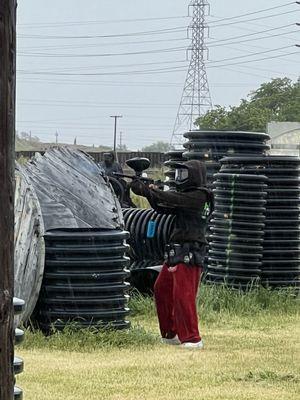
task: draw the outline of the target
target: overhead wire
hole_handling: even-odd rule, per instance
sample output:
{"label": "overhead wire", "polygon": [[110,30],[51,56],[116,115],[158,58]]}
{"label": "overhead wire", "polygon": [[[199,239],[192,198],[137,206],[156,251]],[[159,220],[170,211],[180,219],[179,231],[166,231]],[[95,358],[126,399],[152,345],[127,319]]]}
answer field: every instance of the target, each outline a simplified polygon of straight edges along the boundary
{"label": "overhead wire", "polygon": [[214,25],[213,21],[209,24],[213,27],[212,28],[228,26],[237,24],[246,23],[253,21],[255,21],[280,16],[289,14],[299,12],[300,10],[293,10],[282,13],[279,13],[265,16],[259,17],[253,19],[249,19],[245,20],[237,21],[221,24]]}
{"label": "overhead wire", "polygon": [[[258,59],[250,59],[246,61],[235,62],[227,64],[227,62],[240,59],[276,51],[278,51],[292,47],[293,46],[285,46],[275,49],[267,50],[262,52],[250,53],[250,54],[213,61],[208,64],[207,68],[222,68],[226,69],[227,66],[237,65],[282,57],[286,55],[299,54],[299,52],[293,52],[266,57]],[[174,72],[187,71],[184,69],[179,69],[182,67],[172,67],[170,68],[159,68],[151,70],[133,71],[122,71],[106,73],[88,74],[57,74],[50,71],[45,75],[80,76],[123,75],[127,76],[133,74],[158,74],[168,72]],[[64,39],[77,38],[84,39],[94,37],[94,38],[103,37],[119,37],[131,35],[141,36],[151,34],[174,33],[177,29],[181,29],[180,27],[154,31],[155,33],[148,31],[143,32],[118,35],[71,36],[59,36],[59,38],[66,38]],[[294,2],[284,5],[275,7],[241,15],[239,16],[230,17],[215,21],[213,22],[214,27],[225,26],[225,25],[218,25],[219,21],[231,20],[258,13],[268,11],[272,9],[283,7],[298,2]],[[218,43],[227,42],[226,45],[237,44],[251,41],[251,39],[234,42],[230,42],[230,38],[213,41],[211,47],[217,47]],[[275,14],[263,17],[233,22],[239,24],[258,20],[291,13],[293,11],[288,11],[287,13]],[[177,61],[160,61],[159,63],[128,64],[126,67],[141,65],[157,65],[166,63],[175,64]],[[263,33],[273,31],[280,28],[272,28],[261,32],[256,32],[246,35],[240,35],[240,38],[254,36]],[[176,49],[177,52],[186,48],[181,48],[177,48],[150,50],[150,52],[163,52]],[[133,106],[139,108],[148,107],[153,108],[153,106],[145,105],[139,103]],[[79,107],[99,107],[94,105],[89,104],[85,105],[83,104]],[[45,39],[54,38],[57,40],[58,36],[48,36],[44,35]],[[63,55],[51,54],[50,57],[66,57]],[[294,32],[285,32],[285,33],[273,35],[274,36],[281,36]],[[263,37],[261,38],[254,38],[253,40],[265,39],[269,37]],[[31,35],[33,36],[40,39],[42,35]],[[95,66],[91,68],[106,68],[109,66],[99,67]],[[28,102],[27,105],[41,105]],[[65,104],[59,103],[59,107],[65,107]],[[295,24],[291,24],[281,27],[284,28]],[[68,57],[78,57],[75,55],[68,55]],[[23,70],[23,74],[27,74],[29,72]],[[37,74],[43,75],[44,73],[39,74],[42,71],[37,71]],[[131,105],[127,104],[123,107],[131,107]],[[67,129],[73,129],[69,124]],[[216,63],[220,63],[222,65],[213,65]],[[140,54],[144,54],[144,52],[136,52]],[[30,35],[26,35],[22,37],[29,37]],[[50,106],[50,104],[45,103],[46,106]],[[51,104],[57,108],[58,105]],[[177,39],[169,39],[169,41],[175,40]],[[124,55],[132,55],[132,53],[126,54]],[[88,67],[78,67],[81,68],[90,68]],[[159,41],[168,41],[163,39]],[[88,57],[91,55],[82,55]],[[73,107],[78,107],[80,105],[76,105]],[[227,25],[231,25],[234,23],[226,24]],[[182,28],[182,32],[186,30]],[[166,105],[158,107],[166,107]],[[183,63],[185,61],[178,61]]]}
{"label": "overhead wire", "polygon": [[261,51],[262,52],[257,52],[243,55],[234,57],[227,58],[219,60],[215,60],[208,63],[207,63],[208,65],[212,63],[214,64],[237,59],[246,58],[251,56],[263,54],[281,50],[290,48],[295,47],[295,45],[291,45],[289,46],[285,46],[273,49]]}
{"label": "overhead wire", "polygon": [[258,32],[254,32],[242,35],[235,36],[227,38],[221,39],[217,39],[212,41],[208,41],[207,44],[208,45],[229,41],[239,39],[243,39],[241,38],[257,35],[263,33],[271,32],[272,31],[276,31],[285,28],[299,25],[296,23],[290,23],[292,24],[288,24],[277,27],[272,28],[264,30]]}
{"label": "overhead wire", "polygon": [[235,41],[227,43],[213,44],[208,47],[210,47],[215,48],[213,47],[227,46],[233,44],[247,43],[253,41],[262,40],[262,39],[278,37],[294,33],[299,32],[299,30],[295,30],[291,31],[277,34],[273,34],[271,37],[270,35],[256,38],[246,39],[238,41]]}
{"label": "overhead wire", "polygon": [[[191,18],[187,15],[181,15],[179,16],[156,17],[152,17],[127,19],[101,20],[77,21],[67,21],[48,23],[50,22],[42,23],[22,23],[17,25],[21,27],[33,28],[38,27],[39,29],[45,27],[52,27],[56,28],[60,26],[64,27],[78,25],[76,26],[84,25],[99,24],[118,23],[137,22],[150,21],[165,20],[180,19],[184,19]],[[300,4],[296,1],[292,1],[284,4],[263,9],[252,12],[248,12],[244,14],[240,14],[235,16],[229,17],[220,18],[214,22],[218,22],[222,21],[235,19],[264,12],[286,7],[295,4]]]}
{"label": "overhead wire", "polygon": [[59,26],[65,27],[69,25],[69,26],[80,25],[103,24],[112,23],[117,23],[138,22],[151,21],[162,20],[185,19],[190,17],[187,15],[183,16],[179,16],[157,17],[140,18],[130,19],[124,19],[106,20],[102,20],[80,21],[69,21],[50,23],[34,23],[36,24],[29,23],[19,24],[17,25],[21,27],[23,26],[29,28],[35,28],[36,26],[40,28],[43,27],[53,27],[57,28]]}
{"label": "overhead wire", "polygon": [[284,54],[281,54],[273,56],[261,58],[260,59],[250,60],[233,63],[225,64],[226,65],[217,66],[211,65],[213,66],[209,66],[206,68],[216,68],[220,67],[236,65],[240,65],[245,63],[254,62],[263,61],[269,59],[274,59],[282,57],[286,55],[291,55],[298,54],[299,56],[300,52],[299,51],[297,52],[292,52]]}
{"label": "overhead wire", "polygon": [[[98,80],[90,81],[84,81],[72,80],[38,79],[27,79],[19,78],[18,82],[21,84],[28,83],[28,84],[35,83],[39,84],[39,83],[43,84],[45,83],[61,85],[62,84],[69,84],[72,86],[92,86],[125,87],[142,87],[140,88],[149,87],[170,87],[168,88],[177,87],[182,87],[182,82],[164,82],[166,81],[156,82],[151,81],[147,82],[137,82],[129,81],[125,82],[115,81],[96,81]],[[239,83],[231,82],[223,82],[221,83],[211,83],[212,86],[217,87],[247,87],[256,84],[254,83],[247,83],[243,82]]]}
{"label": "overhead wire", "polygon": [[[45,49],[50,50],[73,49],[79,49],[93,47],[107,46],[126,45],[136,45],[165,42],[180,41],[185,41],[189,40],[187,36],[186,38],[158,39],[158,40],[126,42],[104,43],[87,44],[77,45],[50,46],[34,47],[27,47],[19,49],[19,51],[38,50]],[[266,33],[279,30],[285,28],[293,26],[300,26],[296,23],[293,23],[257,32],[241,35],[231,37],[218,40],[208,41],[207,46],[214,47],[222,45],[222,43],[251,36],[255,36],[259,34]],[[257,38],[249,39],[245,40],[245,42],[254,40],[253,41],[270,37],[271,38],[275,36],[275,35],[270,35]],[[293,30],[295,31],[283,32],[276,35],[277,36],[283,36],[291,33],[298,32],[298,30]],[[241,41],[237,43],[241,43]]]}
{"label": "overhead wire", "polygon": [[[111,75],[118,75],[137,74],[163,72],[170,72],[175,71],[182,70],[181,67],[168,67],[170,68],[165,68],[149,70],[120,71],[114,72],[108,72],[102,73],[97,72],[91,73],[92,72],[84,73],[78,73],[60,72],[32,71],[20,70],[19,72],[23,74],[49,75],[60,76],[88,76]],[[207,67],[213,67],[212,65],[224,62],[245,58],[262,54],[266,54],[272,52],[290,48],[295,46],[284,46],[277,48],[248,54],[240,56],[232,57],[219,60],[215,60],[207,63]],[[282,55],[278,55],[270,58],[275,58],[286,55],[296,54],[300,52],[294,52],[292,53],[285,53]],[[256,59],[254,60],[250,59],[245,62],[254,62],[259,61],[262,59]],[[268,59],[269,58],[263,58],[262,60]],[[239,62],[240,64],[244,62]]]}
{"label": "overhead wire", "polygon": [[78,67],[80,66],[72,67],[66,67],[54,69],[52,67],[49,71],[49,66],[48,68],[39,70],[39,71],[46,72],[62,72],[75,70],[77,71],[96,69],[94,70],[109,68],[121,68],[119,67],[125,68],[141,66],[156,65],[163,65],[168,64],[172,65],[179,64],[184,64],[188,65],[186,60],[170,60],[168,61],[161,61],[144,63],[122,64],[93,65]]}
{"label": "overhead wire", "polygon": [[215,21],[212,22],[219,22],[227,20],[237,19],[238,18],[242,18],[242,17],[256,14],[261,13],[272,10],[281,8],[295,4],[299,4],[299,1],[294,1],[281,5],[275,6],[268,8],[252,12],[248,12],[244,14],[240,14],[235,16],[227,17],[218,19]]}
{"label": "overhead wire", "polygon": [[23,34],[17,35],[21,38],[40,39],[59,39],[57,40],[64,39],[83,39],[106,38],[126,37],[137,36],[144,36],[160,34],[165,34],[177,32],[182,32],[187,30],[186,26],[182,26],[180,27],[166,28],[158,30],[146,31],[134,32],[117,34],[101,35],[71,35],[67,36],[61,35],[31,35]]}
{"label": "overhead wire", "polygon": [[[155,49],[135,52],[117,53],[110,53],[88,54],[59,54],[37,53],[25,53],[19,52],[19,56],[37,57],[70,58],[79,58],[102,57],[110,57],[119,56],[138,55],[145,54],[164,53],[175,52],[179,51],[186,50],[186,47],[174,47],[176,48]],[[253,55],[268,52],[289,48],[294,46],[283,46],[283,47],[265,51],[256,53],[253,53]],[[225,61],[231,59],[226,59],[222,60],[218,60],[213,62],[220,62]],[[237,57],[238,58],[248,57],[248,55]],[[233,59],[235,58],[230,58]]]}
{"label": "overhead wire", "polygon": [[162,53],[175,52],[179,51],[186,50],[186,47],[179,47],[160,49],[156,49],[140,51],[133,52],[115,53],[110,53],[88,54],[71,54],[37,53],[33,53],[19,52],[19,56],[28,57],[36,57],[49,58],[53,57],[57,58],[81,58],[104,57],[122,56],[137,55],[145,54]]}
{"label": "overhead wire", "polygon": [[179,38],[163,39],[144,41],[135,41],[127,42],[101,43],[87,44],[75,45],[59,45],[51,46],[27,47],[18,49],[19,51],[30,50],[39,49],[37,50],[44,49],[54,50],[59,49],[57,50],[64,49],[78,49],[95,47],[104,46],[108,46],[129,45],[137,45],[155,43],[170,42],[177,41],[175,42],[181,41],[185,41],[189,40],[187,36],[183,38]]}
{"label": "overhead wire", "polygon": [[[153,35],[155,34],[170,33],[181,31],[186,31],[186,26],[181,27],[165,28],[160,30],[146,31],[126,33],[119,34],[101,35],[68,35],[70,36],[63,35],[33,35],[21,34],[18,36],[22,38],[39,39],[80,39],[103,38],[121,37],[130,36]],[[238,21],[222,24],[218,24],[218,21],[213,21],[209,23],[213,27],[220,27],[243,23],[265,19],[284,15],[297,12],[300,10],[292,10],[282,13],[272,14],[255,18]]]}
{"label": "overhead wire", "polygon": [[162,73],[166,73],[182,71],[186,71],[186,69],[182,69],[182,67],[172,67],[168,68],[164,68],[149,70],[145,70],[123,71],[114,72],[96,73],[66,73],[60,72],[62,73],[50,72],[36,71],[18,70],[18,73],[26,75],[40,75],[63,76],[95,76],[118,75],[126,75],[137,74]]}

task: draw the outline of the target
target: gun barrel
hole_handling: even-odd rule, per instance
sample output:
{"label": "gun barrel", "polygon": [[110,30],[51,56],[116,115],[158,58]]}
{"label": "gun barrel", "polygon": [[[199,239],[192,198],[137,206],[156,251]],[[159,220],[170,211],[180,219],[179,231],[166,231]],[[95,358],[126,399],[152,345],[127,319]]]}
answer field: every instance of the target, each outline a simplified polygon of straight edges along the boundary
{"label": "gun barrel", "polygon": [[133,176],[124,174],[115,172],[113,172],[113,176],[124,178],[134,179],[137,177]]}

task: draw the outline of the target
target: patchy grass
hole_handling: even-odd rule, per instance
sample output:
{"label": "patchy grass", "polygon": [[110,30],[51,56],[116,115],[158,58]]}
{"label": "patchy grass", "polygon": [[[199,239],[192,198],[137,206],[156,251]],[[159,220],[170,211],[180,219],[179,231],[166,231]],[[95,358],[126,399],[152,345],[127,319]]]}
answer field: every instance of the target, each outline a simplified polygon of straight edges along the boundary
{"label": "patchy grass", "polygon": [[70,325],[64,332],[45,337],[39,332],[28,332],[26,341],[16,352],[25,359],[25,372],[18,377],[18,383],[24,390],[27,399],[34,400],[46,399],[53,400],[100,400],[180,400],[274,400],[295,400],[299,398],[300,386],[300,349],[299,345],[300,323],[298,301],[293,292],[274,292],[259,290],[244,294],[224,288],[213,288],[202,285],[199,297],[200,326],[206,348],[202,351],[195,351],[184,350],[175,346],[166,346],[160,343],[157,323],[152,299],[135,295],[130,304],[132,311],[132,328],[128,331],[97,331],[93,330],[81,331],[74,325]]}
{"label": "patchy grass", "polygon": [[55,331],[52,335],[46,336],[40,331],[26,331],[26,340],[21,347],[24,349],[41,349],[66,351],[75,352],[92,352],[96,350],[103,349],[109,350],[112,348],[144,348],[155,345],[158,340],[158,336],[151,332],[147,332],[144,327],[143,327],[134,322],[130,330],[124,330],[118,331],[107,329],[100,330],[92,327],[84,330],[73,324],[68,325],[63,332]]}

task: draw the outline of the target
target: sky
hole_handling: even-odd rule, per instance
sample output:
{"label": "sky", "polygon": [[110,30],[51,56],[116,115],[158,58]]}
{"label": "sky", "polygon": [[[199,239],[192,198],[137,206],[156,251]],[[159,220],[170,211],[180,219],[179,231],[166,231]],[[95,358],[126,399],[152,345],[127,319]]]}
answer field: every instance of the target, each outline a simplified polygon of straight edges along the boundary
{"label": "sky", "polygon": [[[118,143],[126,144],[129,149],[136,150],[159,140],[170,142],[188,68],[187,51],[190,41],[187,37],[187,28],[191,21],[188,15],[189,0],[91,0],[87,1],[79,0],[18,0],[17,108],[17,129],[19,133],[25,131],[45,142],[54,142],[56,132],[59,143],[73,143],[76,137],[77,144],[113,146],[114,115],[121,115],[117,127]],[[236,105],[250,92],[271,79],[286,76],[295,81],[300,74],[300,49],[294,46],[300,43],[300,25],[300,6],[294,2],[253,0],[249,2],[238,0],[210,0],[210,14],[207,18],[209,33],[206,43],[209,50],[206,67],[212,103],[225,106]]]}

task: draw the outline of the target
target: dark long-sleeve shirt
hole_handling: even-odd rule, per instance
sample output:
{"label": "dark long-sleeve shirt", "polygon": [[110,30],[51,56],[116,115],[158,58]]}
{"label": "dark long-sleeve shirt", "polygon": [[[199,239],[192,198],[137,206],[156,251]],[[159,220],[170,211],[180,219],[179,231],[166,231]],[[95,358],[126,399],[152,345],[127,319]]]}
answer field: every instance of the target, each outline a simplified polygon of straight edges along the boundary
{"label": "dark long-sleeve shirt", "polygon": [[204,190],[200,188],[191,189],[183,192],[164,191],[157,189],[151,189],[140,181],[134,181],[131,187],[134,193],[141,195],[147,198],[151,206],[157,211],[161,213],[172,214],[176,216],[175,221],[175,227],[170,239],[170,243],[180,243],[178,244],[198,242],[200,244],[205,244],[206,242],[205,236],[207,223],[205,213],[205,205],[208,201],[208,193]]}

